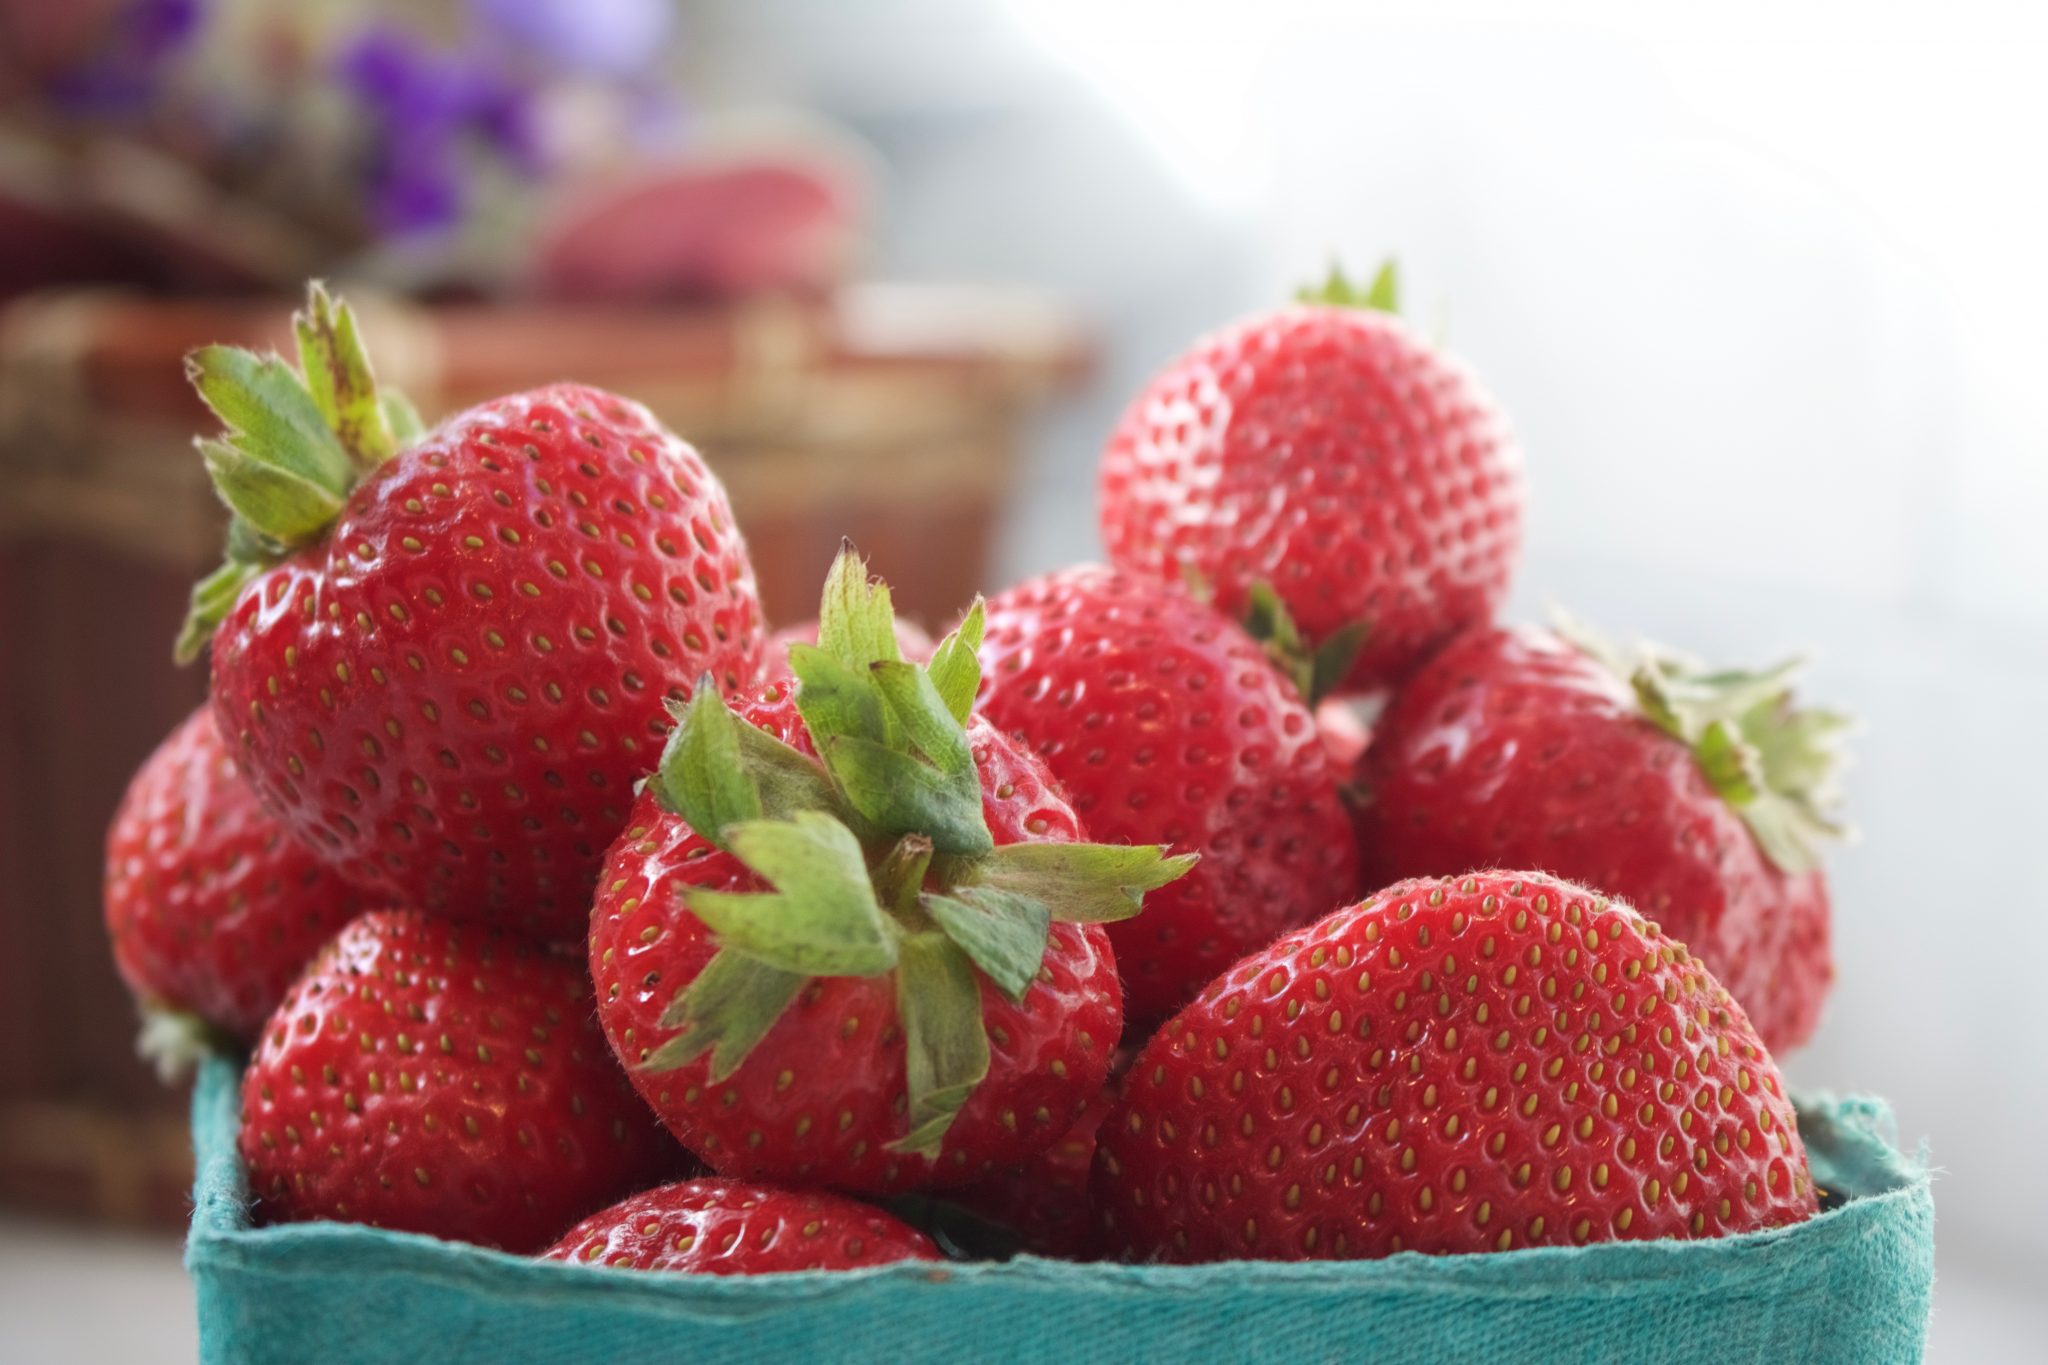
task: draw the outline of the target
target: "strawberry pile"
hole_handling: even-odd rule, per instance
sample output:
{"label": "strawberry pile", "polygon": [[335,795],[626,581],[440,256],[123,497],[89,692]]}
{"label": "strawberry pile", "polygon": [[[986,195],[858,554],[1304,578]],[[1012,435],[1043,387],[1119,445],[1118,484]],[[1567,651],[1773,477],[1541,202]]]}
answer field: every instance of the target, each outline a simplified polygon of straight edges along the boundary
{"label": "strawberry pile", "polygon": [[297,322],[297,360],[203,347],[188,369],[224,431],[197,443],[232,518],[223,567],[196,586],[179,653],[211,652],[211,699],[140,770],[109,831],[105,907],[117,965],[144,1013],[143,1048],[166,1068],[246,1047],[240,1143],[260,1221],[347,1220],[602,1267],[725,1275],[1009,1253],[1180,1262],[1462,1253],[1757,1231],[1813,1216],[1817,1195],[1773,1049],[1811,1035],[1832,977],[1821,842],[1832,833],[1838,716],[1794,707],[1787,666],[1751,674],[1603,644],[1582,630],[1497,626],[1523,533],[1522,460],[1500,414],[1467,371],[1398,320],[1390,270],[1363,291],[1343,280],[1200,342],[1134,399],[1103,454],[1098,514],[1110,564],[1073,566],[978,600],[939,641],[903,621],[851,546],[832,565],[816,620],[769,631],[723,487],[699,454],[629,399],[569,383],[491,401],[430,428],[376,381],[350,311],[315,285]]}

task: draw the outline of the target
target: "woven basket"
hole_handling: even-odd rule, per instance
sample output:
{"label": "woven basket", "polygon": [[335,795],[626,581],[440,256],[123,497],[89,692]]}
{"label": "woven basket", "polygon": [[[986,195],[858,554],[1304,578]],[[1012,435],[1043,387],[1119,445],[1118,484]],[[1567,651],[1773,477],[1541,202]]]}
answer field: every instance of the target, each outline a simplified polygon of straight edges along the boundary
{"label": "woven basket", "polygon": [[1716,1240],[1630,1243],[1446,1258],[1406,1254],[1375,1262],[1129,1267],[1038,1260],[948,1265],[901,1263],[865,1271],[728,1277],[631,1272],[531,1260],[432,1239],[328,1223],[252,1228],[246,1175],[235,1153],[239,1080],[233,1064],[216,1059],[203,1071],[192,1109],[199,1171],[186,1261],[197,1286],[202,1355],[209,1362],[535,1361],[621,1365],[669,1361],[1004,1362],[1302,1362],[1375,1360],[1713,1362],[1894,1362],[1920,1359],[1933,1279],[1933,1206],[1925,1163],[1894,1150],[1890,1115],[1880,1100],[1813,1097],[1798,1106],[1815,1177],[1839,1202],[1801,1226]]}

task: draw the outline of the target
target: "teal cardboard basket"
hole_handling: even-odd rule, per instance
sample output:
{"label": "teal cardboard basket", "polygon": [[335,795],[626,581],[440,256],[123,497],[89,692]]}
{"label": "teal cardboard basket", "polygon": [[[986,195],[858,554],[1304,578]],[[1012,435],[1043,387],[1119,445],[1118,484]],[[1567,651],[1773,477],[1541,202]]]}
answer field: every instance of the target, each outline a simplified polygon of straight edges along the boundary
{"label": "teal cardboard basket", "polygon": [[1006,1263],[901,1263],[865,1271],[726,1277],[637,1273],[530,1260],[432,1239],[331,1223],[252,1228],[246,1176],[235,1150],[239,1080],[232,1062],[206,1063],[193,1102],[198,1175],[186,1263],[196,1284],[202,1355],[208,1362],[545,1362],[637,1365],[641,1362],[1020,1362],[1627,1361],[1634,1365],[1674,1362],[1894,1362],[1920,1359],[1933,1279],[1933,1206],[1925,1163],[1895,1151],[1890,1114],[1880,1100],[1818,1097],[1798,1105],[1815,1179],[1840,1202],[1805,1225],[1718,1240],[1619,1244],[1447,1258],[1404,1254],[1380,1261],[1163,1267],[1074,1264],[1026,1258]]}

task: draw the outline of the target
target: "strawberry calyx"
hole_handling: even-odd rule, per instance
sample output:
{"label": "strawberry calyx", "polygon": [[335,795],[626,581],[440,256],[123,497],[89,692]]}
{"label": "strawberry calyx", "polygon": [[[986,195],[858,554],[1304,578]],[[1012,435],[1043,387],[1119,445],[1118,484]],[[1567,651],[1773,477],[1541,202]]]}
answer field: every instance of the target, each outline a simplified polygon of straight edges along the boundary
{"label": "strawberry calyx", "polygon": [[1688,747],[1710,785],[1744,821],[1768,858],[1782,871],[1795,875],[1817,867],[1824,841],[1846,837],[1850,830],[1837,814],[1840,798],[1837,780],[1845,758],[1840,742],[1854,723],[1845,713],[1795,706],[1792,683],[1805,661],[1795,657],[1763,670],[1712,670],[1671,651],[1646,644],[1622,651],[1577,622],[1560,619],[1557,632],[1627,683],[1642,715],[1659,730]]}
{"label": "strawberry calyx", "polygon": [[420,418],[402,394],[379,390],[351,310],[313,280],[305,307],[293,316],[298,363],[226,344],[199,347],[186,355],[187,378],[227,429],[219,436],[194,438],[216,492],[232,513],[223,565],[196,584],[174,651],[181,664],[195,658],[248,582],[272,564],[325,532],[360,479],[422,433]]}
{"label": "strawberry calyx", "polygon": [[169,1085],[185,1078],[208,1056],[231,1054],[240,1047],[239,1041],[195,1012],[151,1001],[140,1005],[140,1023],[135,1042],[136,1055],[151,1065],[161,1082]]}
{"label": "strawberry calyx", "polygon": [[815,759],[741,719],[706,678],[682,708],[652,782],[659,803],[756,874],[770,889],[744,893],[691,889],[685,905],[711,930],[719,948],[705,968],[671,1000],[661,1024],[680,1030],[641,1065],[667,1071],[708,1054],[714,1082],[730,1076],[814,976],[892,976],[906,1044],[908,1131],[892,1149],[930,1156],[990,1066],[978,976],[1016,1003],[1028,993],[1043,963],[1053,922],[1103,923],[1138,914],[1145,894],[1182,876],[1196,860],[1153,845],[995,844],[983,815],[981,781],[965,726],[980,682],[981,602],[922,666],[900,659],[888,590],[846,546],[827,577],[817,645],[791,645],[797,709],[818,755]]}
{"label": "strawberry calyx", "polygon": [[1287,607],[1269,583],[1255,581],[1248,590],[1246,610],[1241,623],[1248,634],[1258,643],[1276,669],[1292,681],[1307,705],[1314,707],[1340,686],[1369,637],[1370,623],[1361,620],[1348,623],[1312,644],[1300,631]]}
{"label": "strawberry calyx", "polygon": [[1394,260],[1388,259],[1381,266],[1368,285],[1360,289],[1334,260],[1322,284],[1306,286],[1296,291],[1296,301],[1304,304],[1365,309],[1399,315],[1399,287],[1397,266]]}

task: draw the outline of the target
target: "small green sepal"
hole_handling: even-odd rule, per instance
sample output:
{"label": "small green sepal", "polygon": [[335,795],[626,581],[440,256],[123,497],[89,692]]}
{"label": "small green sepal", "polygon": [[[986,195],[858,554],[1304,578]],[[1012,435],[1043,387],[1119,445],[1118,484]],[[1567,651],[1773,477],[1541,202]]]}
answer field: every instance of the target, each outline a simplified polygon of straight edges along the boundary
{"label": "small green sepal", "polygon": [[962,947],[941,932],[925,932],[905,938],[896,980],[898,1015],[905,1034],[907,1091],[909,1104],[908,1133],[888,1146],[891,1151],[930,1158],[936,1155],[955,1117],[989,1070],[990,1054],[974,965]]}
{"label": "small green sepal", "polygon": [[1345,624],[1312,646],[1300,631],[1286,605],[1269,583],[1255,581],[1248,590],[1246,611],[1242,623],[1247,633],[1260,645],[1275,668],[1290,680],[1304,701],[1312,707],[1340,687],[1371,633],[1369,623],[1360,620]]}
{"label": "small green sepal", "polygon": [[1628,688],[1643,718],[1690,750],[1709,785],[1742,818],[1771,862],[1790,875],[1817,868],[1824,843],[1850,833],[1839,817],[1838,773],[1846,761],[1841,742],[1853,724],[1843,713],[1796,707],[1792,684],[1804,662],[1794,658],[1762,671],[1706,670],[1693,661],[1646,643],[1626,652],[1560,612],[1556,632],[1615,674]]}
{"label": "small green sepal", "polygon": [[1399,282],[1396,262],[1391,258],[1382,264],[1369,285],[1361,290],[1334,260],[1323,283],[1298,289],[1295,300],[1302,303],[1364,309],[1399,315]]}

